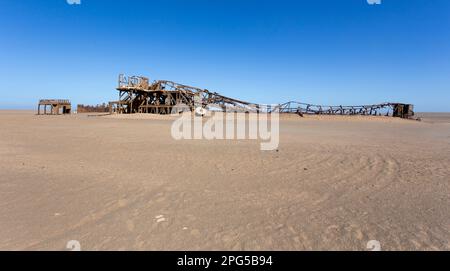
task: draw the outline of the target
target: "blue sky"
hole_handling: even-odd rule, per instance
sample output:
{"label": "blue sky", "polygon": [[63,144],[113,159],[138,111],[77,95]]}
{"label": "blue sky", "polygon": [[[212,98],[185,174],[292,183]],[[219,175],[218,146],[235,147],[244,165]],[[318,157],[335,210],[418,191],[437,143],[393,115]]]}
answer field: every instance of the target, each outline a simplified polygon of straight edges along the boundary
{"label": "blue sky", "polygon": [[366,0],[305,0],[301,1],[227,0],[155,1],[133,0],[82,0],[81,5],[68,5],[65,0],[0,0],[0,108],[34,108],[40,98],[69,98],[74,103],[95,104],[117,99],[116,87],[118,74],[145,75],[153,79],[165,79],[213,90],[225,95],[258,103],[277,103],[292,100],[320,104],[369,104],[389,101],[415,103],[417,111],[450,111],[450,0],[383,0],[381,5],[368,5]]}

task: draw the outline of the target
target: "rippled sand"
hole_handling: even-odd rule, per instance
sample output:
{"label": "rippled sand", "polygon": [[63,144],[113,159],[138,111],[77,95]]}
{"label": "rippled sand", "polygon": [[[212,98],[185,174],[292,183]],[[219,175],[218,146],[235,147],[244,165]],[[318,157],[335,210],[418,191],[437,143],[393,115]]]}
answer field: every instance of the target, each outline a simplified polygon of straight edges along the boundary
{"label": "rippled sand", "polygon": [[173,119],[164,117],[130,116],[89,117],[85,115],[61,116],[35,116],[32,112],[0,111],[0,250],[65,250],[68,240],[80,241],[82,250],[366,250],[369,240],[379,240],[383,250],[450,250],[450,114],[426,115],[423,122],[377,117],[282,117],[279,151],[262,152],[258,141],[174,141],[169,133]]}

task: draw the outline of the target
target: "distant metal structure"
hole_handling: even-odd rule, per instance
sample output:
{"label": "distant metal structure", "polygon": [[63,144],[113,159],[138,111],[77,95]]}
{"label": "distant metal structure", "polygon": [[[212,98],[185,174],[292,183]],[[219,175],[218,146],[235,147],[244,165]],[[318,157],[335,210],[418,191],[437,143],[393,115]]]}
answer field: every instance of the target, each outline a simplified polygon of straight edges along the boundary
{"label": "distant metal structure", "polygon": [[216,105],[216,110],[232,109],[239,112],[275,112],[304,115],[308,114],[325,115],[381,115],[404,118],[411,118],[414,116],[413,105],[398,103],[386,103],[373,105],[353,106],[326,106],[309,104],[297,102],[290,102],[274,106],[268,106],[255,104],[224,96],[206,89],[202,89],[176,83],[171,81],[161,80],[151,82],[147,77],[137,76],[126,76],[121,74],[118,81],[119,101],[114,101],[109,103],[111,113],[127,114],[134,113],[171,114],[176,105],[185,104],[192,112],[198,107],[205,107],[211,104]]}
{"label": "distant metal structure", "polygon": [[281,113],[293,113],[301,115],[305,114],[326,115],[354,115],[377,116],[388,116],[404,118],[412,118],[414,115],[414,106],[410,104],[396,103],[387,103],[370,105],[350,106],[330,106],[318,105],[296,102],[289,102],[284,104],[278,105],[277,110]]}
{"label": "distant metal structure", "polygon": [[71,104],[69,100],[61,99],[43,99],[45,100],[40,100],[38,106],[38,115],[41,115],[41,107],[43,107],[43,114],[46,115],[58,115],[71,114]]}
{"label": "distant metal structure", "polygon": [[90,105],[78,104],[77,107],[77,112],[78,114],[85,113],[108,113],[110,109],[109,108],[108,104],[103,103],[105,104],[94,105]]}
{"label": "distant metal structure", "polygon": [[170,114],[176,105],[185,104],[192,112],[198,106],[204,107],[209,104],[214,104],[223,109],[232,107],[237,110],[248,111],[253,111],[257,105],[220,95],[220,94],[207,90],[180,84],[171,81],[161,80],[150,83],[148,77],[134,76],[127,77],[121,74],[119,77],[119,84],[117,88],[119,92],[119,101],[114,101],[109,103],[111,113],[124,113],[122,114],[136,113]]}

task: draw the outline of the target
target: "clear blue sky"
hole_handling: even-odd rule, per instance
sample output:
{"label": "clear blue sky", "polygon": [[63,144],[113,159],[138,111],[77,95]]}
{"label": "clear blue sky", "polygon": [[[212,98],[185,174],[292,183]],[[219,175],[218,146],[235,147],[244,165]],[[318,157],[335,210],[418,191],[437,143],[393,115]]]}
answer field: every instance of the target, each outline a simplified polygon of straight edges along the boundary
{"label": "clear blue sky", "polygon": [[209,89],[230,96],[258,103],[277,103],[292,100],[321,104],[363,104],[396,101],[416,104],[417,111],[450,111],[450,0],[383,0],[381,5],[368,5],[366,0],[308,0],[300,1],[226,0],[192,1],[96,0],[82,0],[81,5],[68,5],[65,0],[0,0],[0,108],[34,108],[39,98],[69,98],[74,103],[95,104],[117,99],[116,87],[118,74],[146,75],[153,79],[165,79]]}

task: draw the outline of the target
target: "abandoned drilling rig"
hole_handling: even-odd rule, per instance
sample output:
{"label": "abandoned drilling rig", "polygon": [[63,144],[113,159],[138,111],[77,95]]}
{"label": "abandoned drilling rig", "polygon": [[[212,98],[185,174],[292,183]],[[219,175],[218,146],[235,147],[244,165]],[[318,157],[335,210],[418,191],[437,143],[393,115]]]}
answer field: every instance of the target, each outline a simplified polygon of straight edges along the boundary
{"label": "abandoned drilling rig", "polygon": [[191,112],[200,107],[205,108],[213,104],[216,110],[231,110],[239,112],[255,113],[264,112],[270,113],[275,112],[290,114],[297,114],[302,116],[305,114],[328,115],[357,115],[388,116],[404,118],[412,118],[414,115],[414,108],[412,104],[394,103],[387,103],[371,105],[353,106],[329,106],[317,105],[295,102],[290,102],[273,106],[255,104],[227,97],[208,90],[176,83],[171,81],[159,80],[151,82],[147,77],[137,76],[127,76],[120,74],[118,83],[119,101],[114,101],[109,103],[110,112],[122,114],[140,113],[163,114],[172,114],[178,105],[182,104],[188,107]]}
{"label": "abandoned drilling rig", "polygon": [[148,78],[144,77],[133,76],[127,77],[121,74],[119,77],[119,85],[117,89],[119,92],[119,101],[110,102],[110,108],[111,112],[120,113],[142,113],[165,114],[171,114],[176,105],[185,104],[192,112],[198,105],[204,107],[211,104],[219,105],[224,110],[227,106],[242,110],[252,110],[252,104],[232,98],[226,97],[214,92],[211,92],[207,90],[180,84],[171,81],[161,80],[150,83]]}

